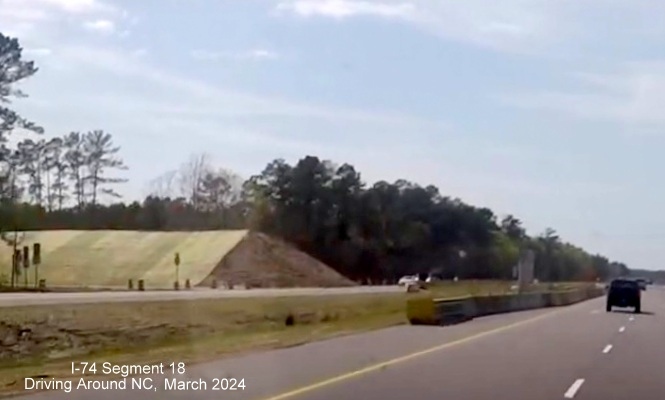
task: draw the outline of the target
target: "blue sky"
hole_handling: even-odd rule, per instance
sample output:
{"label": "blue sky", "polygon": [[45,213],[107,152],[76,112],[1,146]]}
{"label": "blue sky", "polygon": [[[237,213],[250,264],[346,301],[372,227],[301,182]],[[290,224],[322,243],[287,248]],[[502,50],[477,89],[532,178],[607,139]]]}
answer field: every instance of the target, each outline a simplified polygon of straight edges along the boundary
{"label": "blue sky", "polygon": [[0,0],[0,30],[18,37],[41,71],[22,87],[31,97],[14,102],[14,107],[46,128],[51,135],[101,128],[114,134],[129,167],[130,182],[122,191],[128,199],[145,195],[147,182],[182,163],[190,153],[207,151],[216,163],[246,177],[261,170],[269,160],[280,157],[292,162],[307,154],[355,165],[367,181],[404,178],[423,184],[435,183],[446,194],[522,218],[532,235],[553,226],[563,238],[638,268],[661,268],[661,245],[665,238],[665,188],[661,183],[665,144],[665,26],[661,22],[665,3],[654,0],[505,0],[498,2],[471,0],[241,0]]}

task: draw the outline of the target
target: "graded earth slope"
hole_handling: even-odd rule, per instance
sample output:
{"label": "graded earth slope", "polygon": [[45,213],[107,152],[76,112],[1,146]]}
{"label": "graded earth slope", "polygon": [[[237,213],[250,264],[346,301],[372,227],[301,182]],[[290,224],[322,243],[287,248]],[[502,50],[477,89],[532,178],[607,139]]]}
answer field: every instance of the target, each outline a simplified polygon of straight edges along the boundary
{"label": "graded earth slope", "polygon": [[234,284],[244,284],[250,287],[268,288],[273,287],[333,287],[352,286],[356,284],[325,264],[279,239],[260,233],[250,232],[219,262],[212,272],[201,284],[206,286],[210,284],[213,279]]}
{"label": "graded earth slope", "polygon": [[[29,232],[23,244],[31,246],[36,242],[40,242],[42,247],[42,263],[39,267],[39,278],[46,279],[49,287],[126,287],[128,280],[145,279],[146,289],[172,288],[175,278],[174,253],[180,252],[179,278],[182,283],[189,278],[193,286],[205,281],[209,283],[212,275],[221,282],[230,277],[235,284],[257,281],[268,287],[299,286],[345,286],[352,283],[323,264],[279,241],[279,251],[272,252],[279,260],[271,261],[272,254],[266,251],[259,238],[265,238],[269,243],[276,240],[257,234],[250,234],[245,230],[185,232],[153,232],[105,230],[95,231],[62,230]],[[10,248],[3,243],[0,247],[0,279],[9,277]],[[35,285],[34,266],[27,271],[29,286]],[[231,265],[231,276],[220,272],[218,265]],[[26,274],[19,276],[19,286],[23,285]],[[252,264],[245,266],[239,265],[241,259]],[[256,251],[262,255],[257,258],[251,254]],[[223,264],[228,256],[232,256],[228,264]],[[281,267],[282,271],[275,271],[274,265]],[[286,264],[281,258],[285,254]],[[243,271],[239,275],[233,271]]]}

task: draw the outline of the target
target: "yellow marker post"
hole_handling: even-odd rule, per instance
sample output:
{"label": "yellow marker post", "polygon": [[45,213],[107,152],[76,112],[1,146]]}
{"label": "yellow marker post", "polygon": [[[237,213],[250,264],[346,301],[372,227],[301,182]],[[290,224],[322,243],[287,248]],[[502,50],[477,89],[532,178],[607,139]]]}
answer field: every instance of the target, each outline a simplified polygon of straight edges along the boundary
{"label": "yellow marker post", "polygon": [[179,290],[179,273],[180,257],[179,252],[176,252],[174,257],[175,271],[175,284],[174,286],[175,290]]}

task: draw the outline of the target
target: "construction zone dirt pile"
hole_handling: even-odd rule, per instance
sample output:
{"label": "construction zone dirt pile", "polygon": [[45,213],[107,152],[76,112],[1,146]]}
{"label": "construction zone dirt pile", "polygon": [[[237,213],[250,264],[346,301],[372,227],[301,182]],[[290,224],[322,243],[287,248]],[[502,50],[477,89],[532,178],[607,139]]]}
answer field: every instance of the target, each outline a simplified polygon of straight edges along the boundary
{"label": "construction zone dirt pile", "polygon": [[250,232],[220,261],[209,276],[201,282],[198,286],[209,286],[213,279],[226,284],[237,285],[244,285],[249,288],[306,287],[333,287],[352,286],[357,285],[325,264],[279,239],[260,233]]}

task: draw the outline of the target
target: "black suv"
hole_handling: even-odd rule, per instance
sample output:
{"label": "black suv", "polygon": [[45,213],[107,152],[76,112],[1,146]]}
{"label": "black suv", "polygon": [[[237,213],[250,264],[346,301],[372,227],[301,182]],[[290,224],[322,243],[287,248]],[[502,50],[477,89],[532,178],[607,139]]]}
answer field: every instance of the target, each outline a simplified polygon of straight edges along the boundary
{"label": "black suv", "polygon": [[607,294],[606,311],[610,312],[613,306],[616,307],[633,307],[636,314],[641,312],[641,289],[639,284],[637,281],[630,279],[614,279],[610,285]]}

